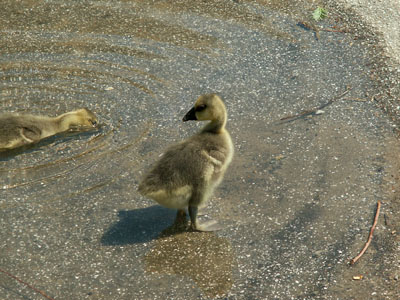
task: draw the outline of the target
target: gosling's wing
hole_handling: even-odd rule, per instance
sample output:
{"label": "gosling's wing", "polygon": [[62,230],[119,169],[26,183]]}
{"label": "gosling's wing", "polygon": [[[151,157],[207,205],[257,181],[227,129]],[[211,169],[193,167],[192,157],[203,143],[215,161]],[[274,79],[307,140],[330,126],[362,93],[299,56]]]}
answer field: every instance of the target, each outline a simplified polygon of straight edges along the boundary
{"label": "gosling's wing", "polygon": [[31,125],[32,126],[25,126],[20,128],[20,132],[21,136],[27,143],[31,143],[39,141],[41,139],[42,131],[41,129],[35,126]]}
{"label": "gosling's wing", "polygon": [[174,145],[167,149],[164,153],[145,176],[139,186],[139,191],[143,192],[151,190],[165,189],[170,190],[178,189],[182,187],[191,186],[199,181],[203,172],[205,157],[201,154],[201,150],[192,143],[185,142]]}
{"label": "gosling's wing", "polygon": [[19,121],[18,117],[8,114],[4,114],[0,116],[0,148],[5,149],[10,149],[18,147],[31,142],[30,138],[25,136],[23,128],[24,124]]}
{"label": "gosling's wing", "polygon": [[228,133],[222,134],[215,134],[203,133],[196,137],[199,142],[202,146],[203,152],[207,157],[210,162],[217,167],[219,166],[223,166],[230,163],[233,155],[233,146],[230,137]]}

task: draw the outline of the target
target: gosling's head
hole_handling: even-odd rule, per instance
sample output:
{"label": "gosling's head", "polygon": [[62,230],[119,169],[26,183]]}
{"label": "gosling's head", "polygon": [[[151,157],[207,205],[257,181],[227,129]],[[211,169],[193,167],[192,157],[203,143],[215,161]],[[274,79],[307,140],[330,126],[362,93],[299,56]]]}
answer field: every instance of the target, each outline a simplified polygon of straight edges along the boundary
{"label": "gosling's head", "polygon": [[225,106],[223,102],[219,96],[215,94],[207,94],[199,97],[196,101],[193,108],[183,117],[183,121],[193,120],[197,120],[202,121],[209,120],[213,121],[226,119],[226,111]]}
{"label": "gosling's head", "polygon": [[78,127],[96,127],[98,123],[98,120],[94,113],[90,111],[90,110],[86,108],[82,108],[75,111],[69,112],[71,113],[66,113],[63,119],[65,119],[63,121],[67,122],[69,128]]}

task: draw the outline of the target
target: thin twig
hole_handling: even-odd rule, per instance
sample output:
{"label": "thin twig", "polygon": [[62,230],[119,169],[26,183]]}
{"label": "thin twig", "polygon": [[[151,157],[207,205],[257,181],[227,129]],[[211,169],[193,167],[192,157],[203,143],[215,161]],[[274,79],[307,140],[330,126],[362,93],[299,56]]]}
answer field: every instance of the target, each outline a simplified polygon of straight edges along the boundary
{"label": "thin twig", "polygon": [[316,33],[317,39],[319,39],[319,31],[333,32],[338,33],[347,33],[351,32],[347,29],[325,28],[319,28],[315,25],[312,23],[307,22],[303,21],[299,21],[297,24],[298,26],[304,28],[302,29],[313,31]]}
{"label": "thin twig", "polygon": [[352,89],[351,87],[347,87],[345,91],[339,95],[330,99],[327,103],[323,104],[316,108],[308,110],[306,110],[300,113],[295,115],[291,115],[284,117],[280,119],[281,121],[290,122],[306,116],[315,114],[318,110],[321,110],[329,105],[343,97]]}
{"label": "thin twig", "polygon": [[377,224],[378,219],[381,205],[381,201],[378,200],[377,205],[377,207],[373,224],[370,230],[370,231],[367,242],[366,243],[364,247],[359,254],[350,261],[351,266],[352,265],[357,262],[360,258],[365,252],[369,246],[371,242],[374,230]]}
{"label": "thin twig", "polygon": [[47,299],[51,300],[55,300],[54,299],[48,296],[43,292],[39,290],[27,283],[13,275],[6,271],[0,268],[0,272],[1,272],[14,279],[23,284],[29,288],[40,294]]}
{"label": "thin twig", "polygon": [[320,38],[319,31],[320,29],[316,27],[313,23],[303,22],[305,21],[300,21],[299,23],[298,21],[298,26],[299,26],[307,30],[309,30],[314,31],[316,39],[319,40]]}
{"label": "thin twig", "polygon": [[334,29],[326,28],[324,29],[318,29],[321,31],[331,32],[344,33],[349,33],[350,31],[346,29]]}

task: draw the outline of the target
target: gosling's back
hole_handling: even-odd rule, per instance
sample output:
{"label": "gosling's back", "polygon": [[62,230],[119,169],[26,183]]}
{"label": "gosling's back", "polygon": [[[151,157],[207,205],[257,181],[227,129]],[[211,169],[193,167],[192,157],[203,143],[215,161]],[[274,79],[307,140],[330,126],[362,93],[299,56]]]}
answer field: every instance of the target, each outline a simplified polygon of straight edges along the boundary
{"label": "gosling's back", "polygon": [[[42,129],[38,126],[34,115],[26,115],[10,114],[0,114],[0,148],[11,148],[39,140],[42,133]],[[21,136],[22,132],[26,136],[28,140],[24,140]]]}

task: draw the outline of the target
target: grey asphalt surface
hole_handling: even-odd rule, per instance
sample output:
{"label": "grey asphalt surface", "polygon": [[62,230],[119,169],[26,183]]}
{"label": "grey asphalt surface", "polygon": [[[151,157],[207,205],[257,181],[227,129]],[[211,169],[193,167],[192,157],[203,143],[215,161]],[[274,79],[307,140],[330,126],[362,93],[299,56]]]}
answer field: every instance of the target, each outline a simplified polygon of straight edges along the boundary
{"label": "grey asphalt surface", "polygon": [[[63,134],[46,140],[31,148],[0,156],[0,268],[55,299],[399,299],[399,200],[398,79],[399,31],[389,33],[399,25],[386,15],[399,3],[349,0],[339,2],[293,1],[153,1],[75,1],[17,2],[4,0],[0,12],[0,99],[2,110],[39,113],[51,115],[84,106],[97,113],[102,124],[98,131]],[[180,232],[169,230],[176,213],[138,195],[136,189],[143,172],[159,155],[165,147],[195,133],[202,124],[180,122],[199,94],[217,91],[226,102],[229,118],[228,127],[237,150],[232,164],[206,210],[207,216],[226,224],[226,229],[215,233]],[[0,299],[43,299],[42,295],[0,271]],[[357,264],[350,266],[347,262],[361,250],[369,233],[378,200],[382,202],[382,211],[370,248]],[[314,24],[309,15],[316,6],[327,7],[329,18]]]}

